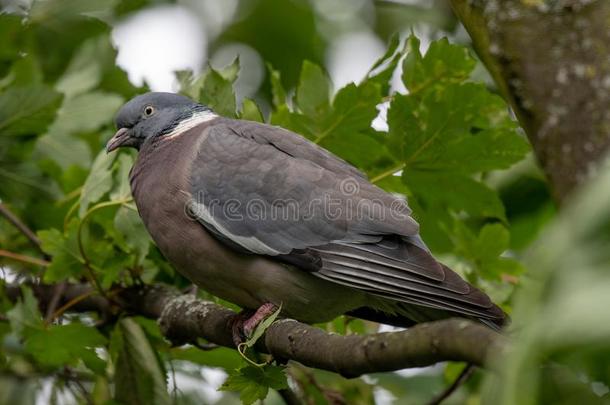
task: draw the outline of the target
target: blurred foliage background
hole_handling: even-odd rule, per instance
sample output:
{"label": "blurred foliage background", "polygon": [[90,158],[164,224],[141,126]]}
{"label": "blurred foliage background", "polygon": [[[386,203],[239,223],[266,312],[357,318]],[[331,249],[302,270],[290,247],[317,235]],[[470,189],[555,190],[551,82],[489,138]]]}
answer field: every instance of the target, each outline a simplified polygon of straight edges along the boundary
{"label": "blurred foliage background", "polygon": [[[426,241],[439,258],[489,293],[515,320],[515,353],[501,363],[504,374],[487,376],[480,372],[445,403],[570,403],[575,397],[594,403],[608,401],[610,300],[607,255],[610,178],[602,177],[558,218],[545,181],[537,168],[527,142],[470,46],[468,37],[445,1],[340,0],[221,0],[167,2],[155,0],[74,0],[0,1],[0,200],[38,234],[40,250],[5,220],[0,220],[1,315],[0,320],[0,402],[7,403],[185,403],[240,403],[267,397],[266,403],[283,403],[274,389],[287,382],[311,403],[388,404],[421,404],[429,400],[455,377],[464,365],[454,364],[368,376],[352,380],[296,365],[254,376],[235,351],[220,348],[205,352],[194,347],[169,347],[154,321],[138,317],[105,320],[94,314],[71,314],[67,308],[40,309],[27,283],[59,283],[84,280],[94,283],[102,294],[140,279],[147,283],[164,282],[186,289],[190,283],[172,270],[151,242],[131,202],[127,175],[135,154],[106,155],[102,148],[114,131],[112,117],[124,101],[149,89],[180,91],[207,104],[223,115],[270,122],[299,132],[367,172],[377,185],[408,197]],[[342,317],[322,327],[338,333],[364,333],[392,328]],[[22,285],[21,298],[15,303],[6,292],[17,283]],[[229,375],[223,391],[217,390]]]}

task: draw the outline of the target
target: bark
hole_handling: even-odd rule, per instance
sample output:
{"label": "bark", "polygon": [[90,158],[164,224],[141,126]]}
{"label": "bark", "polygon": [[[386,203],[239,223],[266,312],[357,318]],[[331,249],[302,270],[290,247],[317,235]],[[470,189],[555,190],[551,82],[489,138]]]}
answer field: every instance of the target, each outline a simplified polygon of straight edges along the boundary
{"label": "bark", "polygon": [[605,154],[610,144],[610,111],[608,104],[610,97],[610,1],[599,0],[451,0],[454,11],[470,34],[475,50],[490,71],[500,90],[512,106],[533,147],[538,160],[550,182],[556,200],[561,203],[572,190],[596,171],[596,164]]}
{"label": "bark", "polygon": [[[352,335],[344,336],[328,333],[318,328],[288,319],[279,320],[272,324],[257,344],[257,350],[271,354],[278,360],[293,360],[308,366],[335,372],[347,377],[355,377],[368,373],[390,371],[407,368],[427,366],[444,361],[461,361],[485,367],[491,356],[499,355],[509,347],[505,337],[485,326],[468,320],[456,318],[417,325],[405,331],[364,335]],[[155,285],[124,289],[113,295],[113,303],[99,296],[89,296],[75,303],[69,310],[76,311],[97,311],[106,319],[122,311],[157,319],[162,333],[175,344],[193,343],[198,337],[219,345],[234,348],[229,322],[236,313],[216,304],[198,299],[193,295],[183,295],[168,286]],[[60,306],[92,292],[91,286],[83,284],[71,284],[66,286],[60,301]],[[52,286],[36,285],[32,287],[43,309],[52,297],[54,290]],[[7,289],[7,295],[14,299],[19,295],[19,288],[14,286]]]}

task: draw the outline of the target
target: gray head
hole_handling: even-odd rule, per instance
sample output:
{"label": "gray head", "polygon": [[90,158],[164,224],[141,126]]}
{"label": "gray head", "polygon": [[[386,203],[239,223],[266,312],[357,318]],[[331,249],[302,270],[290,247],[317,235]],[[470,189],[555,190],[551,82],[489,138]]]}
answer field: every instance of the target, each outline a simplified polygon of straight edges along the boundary
{"label": "gray head", "polygon": [[106,145],[107,153],[120,147],[131,147],[139,149],[147,140],[170,133],[174,129],[183,121],[188,119],[199,113],[212,111],[210,109],[184,96],[178,94],[161,92],[149,92],[132,99],[122,106],[115,119],[116,126],[118,130]]}

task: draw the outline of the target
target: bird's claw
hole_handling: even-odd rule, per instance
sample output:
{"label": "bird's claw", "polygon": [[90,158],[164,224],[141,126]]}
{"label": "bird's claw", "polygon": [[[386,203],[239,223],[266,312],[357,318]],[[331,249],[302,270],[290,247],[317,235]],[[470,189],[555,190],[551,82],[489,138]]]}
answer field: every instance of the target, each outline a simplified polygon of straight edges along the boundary
{"label": "bird's claw", "polygon": [[275,304],[270,303],[266,303],[262,305],[255,311],[245,309],[235,316],[231,325],[233,343],[238,347],[250,338],[260,323],[276,312],[278,308]]}

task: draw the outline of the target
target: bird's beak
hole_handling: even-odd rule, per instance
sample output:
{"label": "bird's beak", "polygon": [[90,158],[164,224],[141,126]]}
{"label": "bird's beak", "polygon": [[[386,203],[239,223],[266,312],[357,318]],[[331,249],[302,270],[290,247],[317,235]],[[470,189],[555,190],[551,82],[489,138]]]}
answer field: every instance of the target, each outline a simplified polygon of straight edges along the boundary
{"label": "bird's beak", "polygon": [[106,145],[106,152],[109,153],[118,148],[122,146],[125,142],[129,140],[130,136],[129,128],[120,128],[111,139],[110,139]]}

